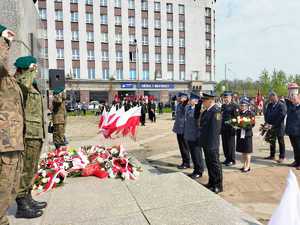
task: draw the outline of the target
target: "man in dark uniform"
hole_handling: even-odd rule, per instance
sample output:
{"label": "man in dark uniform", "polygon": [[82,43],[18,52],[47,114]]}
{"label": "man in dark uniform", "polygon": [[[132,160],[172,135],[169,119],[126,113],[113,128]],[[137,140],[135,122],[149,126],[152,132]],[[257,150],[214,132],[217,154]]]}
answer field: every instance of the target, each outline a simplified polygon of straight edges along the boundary
{"label": "man in dark uniform", "polygon": [[202,98],[203,100],[203,105],[205,109],[201,115],[200,124],[200,142],[205,154],[205,159],[209,177],[209,181],[206,187],[217,194],[218,193],[223,191],[223,182],[222,167],[219,158],[219,154],[220,136],[222,119],[221,116],[221,109],[216,105],[215,100],[215,94],[206,94],[204,93]]}
{"label": "man in dark uniform", "polygon": [[227,91],[223,93],[223,100],[224,102],[221,108],[222,114],[222,127],[221,129],[222,143],[225,160],[223,163],[227,166],[235,165],[235,137],[236,133],[235,129],[229,124],[225,122],[229,121],[238,116],[239,109],[237,105],[232,101],[232,93],[233,92]]}
{"label": "man in dark uniform", "polygon": [[142,126],[145,126],[146,118],[147,106],[144,99],[143,99],[140,105],[141,107],[141,114],[140,121]]}
{"label": "man in dark uniform", "polygon": [[[265,117],[265,122],[268,124],[272,125],[272,128],[276,135],[279,145],[279,151],[280,153],[278,162],[281,163],[284,161],[285,157],[285,150],[284,133],[285,135],[284,128],[284,121],[287,111],[285,104],[283,102],[279,101],[277,94],[274,92],[270,92],[269,97],[269,103],[266,110]],[[271,160],[275,160],[276,146],[276,138],[273,143],[270,144],[270,156],[266,157],[265,159]]]}
{"label": "man in dark uniform", "polygon": [[182,159],[182,164],[178,166],[178,169],[183,169],[190,168],[190,153],[187,144],[184,139],[184,133],[185,113],[185,108],[187,104],[188,100],[188,98],[187,94],[183,93],[179,93],[178,96],[180,98],[180,102],[177,106],[176,111],[176,116],[174,125],[173,130],[173,132],[177,134],[177,139]]}

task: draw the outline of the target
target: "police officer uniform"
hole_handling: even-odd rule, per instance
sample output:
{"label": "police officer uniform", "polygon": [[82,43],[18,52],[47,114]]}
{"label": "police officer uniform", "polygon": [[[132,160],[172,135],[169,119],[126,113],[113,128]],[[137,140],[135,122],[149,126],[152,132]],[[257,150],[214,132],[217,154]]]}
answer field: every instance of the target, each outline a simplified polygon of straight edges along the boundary
{"label": "police officer uniform", "polygon": [[[17,69],[16,75],[18,83],[22,91],[23,95],[25,108],[24,107],[25,115],[25,131],[24,138],[25,151],[23,169],[21,178],[20,187],[18,191],[16,200],[18,207],[16,215],[17,218],[35,218],[40,216],[43,214],[40,209],[46,208],[47,202],[38,202],[33,199],[31,194],[34,176],[38,170],[38,165],[43,144],[43,139],[45,138],[44,121],[43,101],[40,93],[36,86],[34,86],[34,82],[37,75],[36,67],[37,60],[31,56],[24,56],[26,57],[21,57],[16,60],[15,65]],[[33,68],[29,66],[34,65]]]}
{"label": "police officer uniform", "polygon": [[[194,166],[194,170],[192,174],[190,174],[190,177],[194,179],[201,177],[204,170],[204,165],[202,151],[201,147],[199,142],[200,130],[197,126],[196,120],[194,117],[195,106],[191,106],[190,104],[186,106],[185,113],[184,137],[190,151],[192,160]],[[200,100],[200,97],[192,93],[191,92],[190,98],[191,100],[195,99]]]}
{"label": "police officer uniform", "polygon": [[24,151],[23,135],[24,117],[22,93],[14,77],[8,71],[8,67],[7,63],[8,59],[7,55],[3,49],[5,48],[9,49],[9,40],[3,37],[3,33],[8,29],[0,24],[0,46],[1,44],[0,53],[0,197],[0,224],[6,225],[9,224],[8,218],[6,216],[6,212],[12,200],[14,200],[16,196],[18,185],[19,187],[20,175],[22,170],[23,162],[22,152]]}
{"label": "police officer uniform", "polygon": [[[235,142],[235,138],[236,132],[234,128],[229,124],[227,122],[234,118],[236,118],[238,114],[239,110],[237,105],[231,101],[231,102],[227,104],[223,103],[221,108],[222,114],[222,127],[221,131],[222,143],[223,150],[225,158],[224,164],[228,166],[236,164],[235,163],[235,147],[236,149]],[[229,92],[224,92],[223,95],[224,97],[228,96],[232,96],[232,93],[228,91]]]}
{"label": "police officer uniform", "polygon": [[[271,103],[268,104],[265,115],[265,122],[271,125],[272,125],[272,129],[274,129],[279,145],[279,153],[280,151],[279,159],[284,159],[285,157],[285,150],[284,133],[285,135],[284,126],[284,121],[287,111],[286,107],[284,103],[278,100],[277,102]],[[270,144],[270,156],[265,159],[275,159],[276,147],[276,139],[274,142]],[[276,93],[272,93],[270,94],[274,94]]]}
{"label": "police officer uniform", "polygon": [[294,161],[291,165],[292,167],[296,167],[299,171],[300,169],[300,104],[296,105],[291,102],[292,101],[286,100],[287,108],[287,113],[286,128],[285,130],[287,135],[289,136],[291,144],[293,148],[294,154]]}
{"label": "police officer uniform", "polygon": [[[201,115],[200,124],[200,142],[202,147],[203,147],[207,169],[208,170],[209,180],[207,186],[212,192],[218,193],[223,190],[223,182],[222,167],[219,158],[220,133],[221,131],[221,109],[214,103],[212,106],[207,109],[205,109]],[[216,98],[214,94],[206,94],[204,93],[202,97],[203,101]]]}
{"label": "police officer uniform", "polygon": [[[182,164],[177,167],[180,169],[185,169],[190,167],[190,153],[186,142],[184,138],[184,134],[185,116],[185,107],[187,102],[183,103],[182,102],[178,104],[176,110],[176,115],[175,122],[173,128],[173,132],[176,133],[179,147],[182,159]],[[178,97],[180,98],[185,96],[186,97],[188,96],[184,93],[179,93]]]}

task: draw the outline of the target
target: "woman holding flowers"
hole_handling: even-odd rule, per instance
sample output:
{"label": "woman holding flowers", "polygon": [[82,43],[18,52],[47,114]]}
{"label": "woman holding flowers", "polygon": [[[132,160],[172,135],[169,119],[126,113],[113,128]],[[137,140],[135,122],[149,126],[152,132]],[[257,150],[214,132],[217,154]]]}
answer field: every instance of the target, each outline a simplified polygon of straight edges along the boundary
{"label": "woman holding flowers", "polygon": [[242,158],[243,168],[240,169],[244,173],[250,172],[251,153],[253,152],[253,148],[252,141],[253,135],[252,128],[254,127],[255,123],[255,118],[254,114],[249,108],[250,100],[246,97],[242,97],[240,101],[240,108],[239,115],[236,119],[237,129],[237,152],[243,153],[242,154]]}

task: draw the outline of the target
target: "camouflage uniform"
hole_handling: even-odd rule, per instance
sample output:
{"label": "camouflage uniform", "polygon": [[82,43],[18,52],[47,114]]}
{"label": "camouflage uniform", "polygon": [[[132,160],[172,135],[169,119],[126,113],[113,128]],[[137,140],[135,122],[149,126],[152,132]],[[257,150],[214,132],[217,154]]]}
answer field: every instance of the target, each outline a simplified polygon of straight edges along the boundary
{"label": "camouflage uniform", "polygon": [[53,142],[56,147],[63,146],[65,145],[65,136],[66,114],[65,104],[66,96],[64,92],[62,92],[58,94],[54,94],[53,99],[53,125],[54,129],[53,134]]}
{"label": "camouflage uniform", "polygon": [[[18,192],[18,198],[24,197],[31,192],[33,183],[34,176],[38,169],[38,165],[41,152],[43,144],[43,140],[45,136],[44,127],[44,123],[43,106],[42,97],[39,91],[32,86],[28,88],[21,83],[23,82],[18,79],[18,81],[23,93],[25,106],[25,136],[24,143],[25,147],[24,162],[24,166],[21,178],[20,188]],[[28,73],[37,73],[34,71],[30,72],[26,72],[20,76],[26,77],[32,76]]]}
{"label": "camouflage uniform", "polygon": [[[23,118],[24,114],[23,110],[22,93],[13,76],[10,76],[6,67],[5,56],[0,58],[0,225],[9,224],[5,214],[12,200],[14,200],[16,196],[17,188],[18,187],[23,164],[22,159],[22,153],[24,149],[23,138]],[[6,44],[4,39],[0,36],[0,45],[5,46]]]}

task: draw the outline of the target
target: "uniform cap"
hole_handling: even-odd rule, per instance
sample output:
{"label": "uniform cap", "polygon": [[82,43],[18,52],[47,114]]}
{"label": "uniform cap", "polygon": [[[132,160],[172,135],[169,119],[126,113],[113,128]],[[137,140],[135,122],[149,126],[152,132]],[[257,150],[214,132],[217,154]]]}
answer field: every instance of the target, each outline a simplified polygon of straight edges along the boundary
{"label": "uniform cap", "polygon": [[250,103],[250,99],[248,97],[244,96],[245,97],[241,97],[240,100],[240,105],[249,105]]}
{"label": "uniform cap", "polygon": [[216,94],[212,91],[208,92],[204,92],[202,95],[202,99],[206,100],[210,99],[214,99],[216,96]]}
{"label": "uniform cap", "polygon": [[0,24],[0,36],[2,36],[2,32],[6,30],[7,28],[4,26]]}
{"label": "uniform cap", "polygon": [[188,95],[186,93],[180,92],[178,94],[179,99],[181,97],[188,97]]}
{"label": "uniform cap", "polygon": [[230,91],[225,91],[223,94],[224,97],[231,96],[234,94]]}
{"label": "uniform cap", "polygon": [[23,56],[25,57],[20,57],[16,60],[15,64],[14,64],[16,68],[23,69],[27,69],[29,68],[31,64],[35,64],[37,63],[37,59],[35,57],[31,56]]}
{"label": "uniform cap", "polygon": [[200,98],[201,97],[193,93],[190,94],[190,99],[198,99],[199,101]]}

